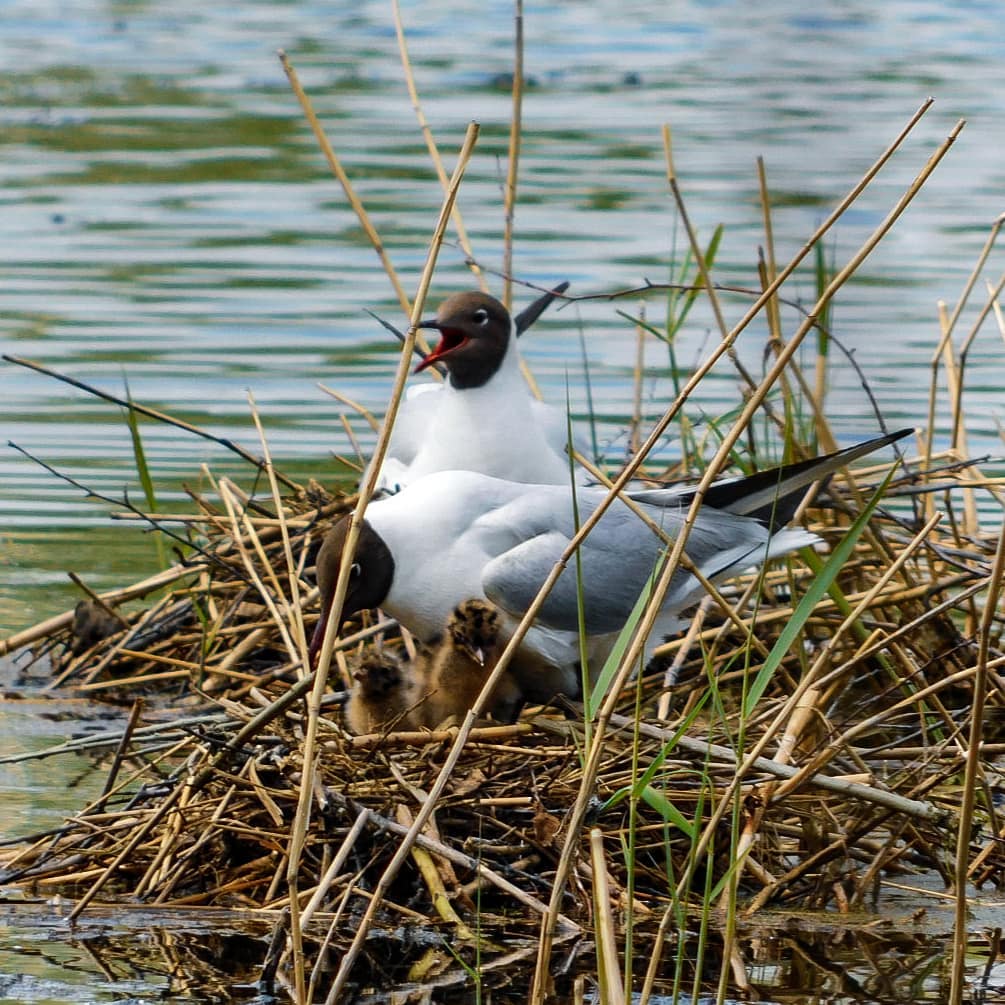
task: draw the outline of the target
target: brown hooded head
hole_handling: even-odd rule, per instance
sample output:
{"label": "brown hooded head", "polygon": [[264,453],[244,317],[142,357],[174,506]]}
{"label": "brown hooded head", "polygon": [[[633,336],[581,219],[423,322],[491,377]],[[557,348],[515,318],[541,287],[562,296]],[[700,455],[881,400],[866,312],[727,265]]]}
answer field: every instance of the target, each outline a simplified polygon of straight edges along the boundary
{"label": "brown hooded head", "polygon": [[[342,622],[355,613],[377,607],[382,603],[390,589],[394,572],[394,562],[390,551],[385,543],[365,519],[361,525],[341,614]],[[345,516],[336,523],[325,537],[317,557],[317,579],[320,595],[320,615],[309,650],[310,667],[314,666],[322,645],[331,609],[350,524],[350,516]]]}
{"label": "brown hooded head", "polygon": [[440,305],[435,319],[421,322],[419,328],[436,330],[441,334],[439,343],[417,368],[417,373],[439,361],[448,369],[450,384],[459,390],[483,386],[498,370],[507,351],[513,326],[509,313],[499,301],[485,293],[472,291],[452,295]]}

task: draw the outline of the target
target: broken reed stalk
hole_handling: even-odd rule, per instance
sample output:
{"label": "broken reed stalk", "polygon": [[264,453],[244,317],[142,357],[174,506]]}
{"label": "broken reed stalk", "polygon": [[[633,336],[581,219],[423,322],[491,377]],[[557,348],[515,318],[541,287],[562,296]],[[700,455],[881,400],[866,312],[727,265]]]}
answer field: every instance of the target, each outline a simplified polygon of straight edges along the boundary
{"label": "broken reed stalk", "polygon": [[506,175],[503,193],[503,263],[502,268],[505,278],[502,300],[507,311],[512,309],[513,243],[516,197],[522,130],[522,111],[524,80],[524,43],[523,0],[515,0],[514,27],[514,55],[512,89],[512,106]]}
{"label": "broken reed stalk", "polygon": [[[739,417],[725,437],[697,486],[682,529],[665,563],[663,571],[598,716],[592,746],[588,753],[582,788],[570,819],[549,906],[552,916],[556,914],[582,827],[600,760],[607,721],[614,710],[614,701],[638,661],[646,639],[652,630],[662,602],[685,547],[688,534],[708,487],[726,462],[733,447],[748,426],[757,409],[812,326],[813,320],[885,235],[909,204],[955,140],[963,125],[962,120],[932,155],[928,162],[887,216],[829,284],[789,342],[779,353],[768,373],[748,399]],[[544,1005],[553,933],[549,916],[542,923],[538,961],[531,998],[533,1005]],[[730,805],[730,798],[723,798],[699,842],[693,862],[697,864],[705,853],[713,830]],[[711,355],[715,360],[730,348],[749,319],[746,315]],[[614,484],[619,489],[652,447],[649,440]],[[679,398],[665,416],[666,424],[682,403]],[[668,177],[675,175],[669,156],[669,141],[667,133]],[[678,897],[686,887],[687,875],[678,885]],[[791,272],[791,263],[775,281]],[[681,394],[690,394],[693,378]],[[759,304],[767,301],[768,295],[762,295]]]}
{"label": "broken reed stalk", "polygon": [[[316,685],[310,697],[308,727],[303,749],[304,776],[295,824],[291,835],[289,883],[294,892],[310,811],[318,715],[326,682],[333,643],[338,631],[353,557],[365,508],[375,488],[410,368],[415,337],[448,219],[479,133],[478,123],[470,123],[433,235],[416,295],[391,397],[371,463],[369,474],[361,488],[359,501],[352,514],[320,655]],[[337,997],[348,978],[386,890],[435,805],[432,797],[417,816],[413,827],[381,879],[349,949],[344,957],[333,982],[331,994]],[[290,929],[295,933],[300,929],[294,906]]]}
{"label": "broken reed stalk", "polygon": [[[931,365],[932,371],[929,392],[928,423],[928,435],[926,441],[926,471],[930,468],[936,430],[935,420],[939,362],[947,352],[952,353],[952,336],[960,316],[989,257],[1005,219],[1004,213],[993,222],[985,242],[951,315],[945,316],[945,303],[940,301],[941,339],[933,354]],[[951,441],[955,445],[960,429],[959,424],[954,417]],[[994,289],[989,287],[989,304],[994,305],[998,299]],[[958,405],[960,400],[951,390],[951,398]],[[972,330],[974,334],[980,325],[975,325]],[[981,321],[986,317],[986,312],[982,312]],[[1001,290],[1000,283],[996,291]]]}
{"label": "broken reed stalk", "polygon": [[378,433],[380,424],[371,411],[366,408],[362,404],[319,381],[317,385],[321,391],[343,404],[351,408],[365,420],[374,433]]}
{"label": "broken reed stalk", "polygon": [[[442,157],[423,109],[416,84],[405,35],[399,0],[392,0],[392,11],[400,57],[405,78],[406,88],[430,157],[445,195],[449,192],[450,180],[445,168]],[[483,291],[488,293],[488,285],[483,271],[476,262],[460,209],[455,203],[451,210],[451,218],[457,233],[458,242],[465,256],[466,263]]]}
{"label": "broken reed stalk", "polygon": [[962,1005],[965,983],[965,967],[968,944],[967,925],[969,910],[968,884],[969,878],[971,832],[978,783],[987,791],[981,760],[981,746],[983,738],[985,703],[988,685],[990,644],[994,620],[1005,579],[1005,521],[1003,521],[988,586],[988,592],[980,623],[976,672],[974,680],[974,703],[970,718],[970,729],[963,786],[962,805],[958,827],[955,866],[955,919],[951,978],[950,1005]]}

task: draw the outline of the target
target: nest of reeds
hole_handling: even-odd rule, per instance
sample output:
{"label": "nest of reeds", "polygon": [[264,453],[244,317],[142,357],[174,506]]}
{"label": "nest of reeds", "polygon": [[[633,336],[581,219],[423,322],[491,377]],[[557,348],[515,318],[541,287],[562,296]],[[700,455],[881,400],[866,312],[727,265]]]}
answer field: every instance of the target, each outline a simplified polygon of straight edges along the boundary
{"label": "nest of reeds", "polygon": [[[81,634],[79,611],[38,641],[58,684],[134,705],[125,733],[70,742],[60,748],[114,753],[104,794],[61,828],[5,856],[4,881],[91,899],[137,898],[158,905],[287,909],[294,889],[305,939],[339,952],[378,888],[381,899],[378,928],[386,934],[423,921],[461,946],[472,940],[475,916],[482,939],[510,947],[533,935],[547,911],[574,808],[586,798],[585,826],[573,846],[570,880],[556,905],[566,932],[591,925],[597,868],[604,872],[611,910],[631,913],[639,930],[654,929],[670,910],[735,875],[738,847],[743,861],[738,890],[750,905],[853,908],[871,900],[884,879],[933,869],[949,881],[944,842],[956,825],[961,736],[971,724],[979,597],[996,544],[992,535],[940,532],[896,497],[923,486],[917,471],[906,465],[794,641],[785,636],[818,570],[795,560],[728,590],[729,614],[705,601],[686,634],[663,645],[659,659],[625,688],[609,721],[593,787],[583,794],[584,760],[595,726],[580,708],[530,709],[514,725],[478,724],[467,739],[432,817],[391,884],[380,890],[381,877],[442,769],[457,729],[350,736],[344,725],[345,655],[375,644],[403,647],[399,631],[374,616],[343,642],[317,721],[319,760],[294,884],[288,872],[291,835],[302,813],[303,753],[312,678],[301,671],[304,642],[317,615],[312,564],[323,531],[348,500],[322,500],[316,489],[250,507],[223,481],[218,502],[200,499],[197,553],[170,572],[171,590],[149,607],[123,616],[110,597],[94,607],[107,617],[96,641]],[[812,510],[813,528],[831,543],[844,540],[879,469],[830,486],[826,507]],[[980,880],[999,882],[1004,862],[994,839],[975,851]],[[985,738],[996,743],[1004,692],[996,686],[988,693]],[[186,706],[186,716],[142,725],[142,697],[155,706]],[[401,965],[426,966],[427,941],[407,938]]]}

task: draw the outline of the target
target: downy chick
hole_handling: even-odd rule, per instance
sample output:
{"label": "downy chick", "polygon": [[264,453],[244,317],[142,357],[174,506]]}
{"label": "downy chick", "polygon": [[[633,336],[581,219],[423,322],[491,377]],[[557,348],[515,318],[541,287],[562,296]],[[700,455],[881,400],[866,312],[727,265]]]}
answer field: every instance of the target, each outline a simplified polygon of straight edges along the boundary
{"label": "downy chick", "polygon": [[355,682],[345,709],[346,722],[349,730],[357,735],[381,732],[391,728],[406,730],[418,728],[414,711],[410,711],[420,696],[414,681],[400,659],[392,654],[369,651],[360,658],[351,672]]}
{"label": "downy chick", "polygon": [[[418,710],[425,725],[434,728],[449,719],[460,720],[474,704],[504,648],[504,640],[500,637],[501,619],[497,609],[484,600],[470,599],[461,603],[449,618],[444,639],[428,654],[420,688],[428,692],[428,696]],[[509,722],[515,719],[523,703],[522,695],[513,677],[507,671],[496,686],[485,709],[498,721]]]}

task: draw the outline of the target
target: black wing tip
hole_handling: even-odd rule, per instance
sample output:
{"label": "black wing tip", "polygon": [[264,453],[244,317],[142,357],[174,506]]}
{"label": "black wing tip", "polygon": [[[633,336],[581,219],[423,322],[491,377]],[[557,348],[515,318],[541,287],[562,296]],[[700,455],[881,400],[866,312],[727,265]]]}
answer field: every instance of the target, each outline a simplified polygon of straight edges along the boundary
{"label": "black wing tip", "polygon": [[570,284],[567,280],[557,284],[548,291],[544,293],[519,313],[514,319],[516,334],[521,335],[533,324],[556,298],[564,293]]}
{"label": "black wing tip", "polygon": [[[899,430],[868,439],[828,454],[766,469],[745,477],[715,482],[708,489],[704,498],[705,505],[742,514],[759,521],[774,533],[789,523],[813,481],[828,481],[835,471],[846,464],[913,434],[915,428],[904,428]],[[743,505],[744,500],[749,500],[774,487],[778,490],[770,500],[757,505]],[[795,484],[791,484],[792,479],[799,479]]]}
{"label": "black wing tip", "polygon": [[898,441],[916,433],[915,427],[905,427],[898,430],[862,442],[846,449],[852,450],[869,445],[874,449],[878,449],[884,446]]}

